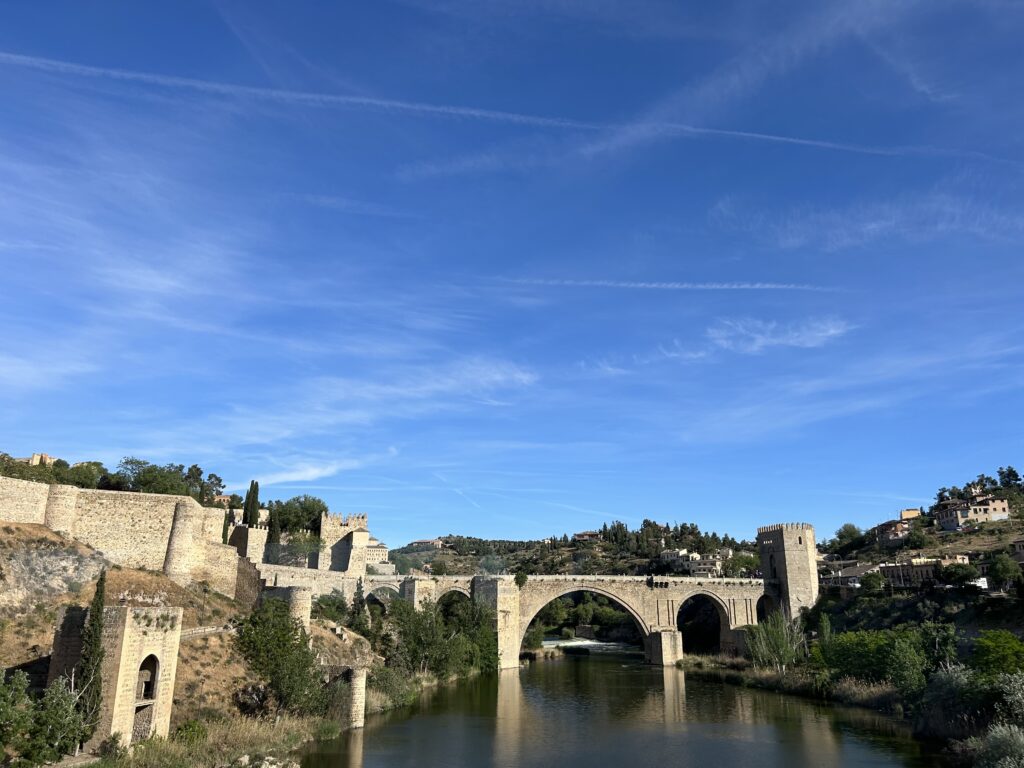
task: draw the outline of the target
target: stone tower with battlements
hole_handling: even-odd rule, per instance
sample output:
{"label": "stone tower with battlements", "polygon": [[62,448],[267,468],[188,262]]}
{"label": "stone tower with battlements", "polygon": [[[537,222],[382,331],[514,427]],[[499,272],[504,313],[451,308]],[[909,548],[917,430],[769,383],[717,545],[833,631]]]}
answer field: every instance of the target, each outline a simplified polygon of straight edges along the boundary
{"label": "stone tower with battlements", "polygon": [[812,608],[818,597],[817,555],[814,528],[807,523],[782,523],[758,528],[757,540],[760,557],[762,574],[766,580],[778,580],[778,594],[780,605],[788,617],[798,616],[802,608]]}
{"label": "stone tower with battlements", "polygon": [[344,516],[325,513],[322,517],[320,526],[321,550],[319,554],[318,570],[344,571],[348,575],[354,577],[363,577],[366,573],[367,549],[369,544],[368,520],[366,514],[356,514]]}

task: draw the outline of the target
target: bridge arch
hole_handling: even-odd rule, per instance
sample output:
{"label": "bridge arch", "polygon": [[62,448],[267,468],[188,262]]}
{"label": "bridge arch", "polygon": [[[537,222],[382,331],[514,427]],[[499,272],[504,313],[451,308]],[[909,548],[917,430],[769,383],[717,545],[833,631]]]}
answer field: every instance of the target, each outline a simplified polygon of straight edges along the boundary
{"label": "bridge arch", "polygon": [[650,627],[637,606],[633,605],[629,599],[613,590],[591,584],[571,583],[548,589],[542,589],[530,594],[528,600],[520,602],[520,617],[516,650],[517,655],[520,649],[532,622],[545,607],[555,600],[577,593],[584,592],[603,596],[625,611],[631,617],[644,642],[650,634]]}
{"label": "bridge arch", "polygon": [[376,585],[367,593],[366,597],[367,601],[379,606],[383,613],[387,614],[391,600],[400,597],[400,590],[395,586],[388,584]]}
{"label": "bridge arch", "polygon": [[447,585],[437,595],[437,602],[439,602],[447,596],[453,594],[461,595],[472,600],[471,588],[460,585]]}
{"label": "bridge arch", "polygon": [[681,634],[682,648],[685,653],[718,653],[722,651],[731,628],[731,619],[728,608],[719,596],[704,589],[691,592],[680,602],[676,617],[676,625]]}

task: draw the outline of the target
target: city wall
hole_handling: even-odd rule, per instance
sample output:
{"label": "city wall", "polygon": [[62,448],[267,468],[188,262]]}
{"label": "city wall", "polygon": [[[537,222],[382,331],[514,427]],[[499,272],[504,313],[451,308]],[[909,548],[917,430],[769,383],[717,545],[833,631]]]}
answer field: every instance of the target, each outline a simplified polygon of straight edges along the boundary
{"label": "city wall", "polygon": [[206,581],[219,592],[233,597],[237,576],[237,553],[235,548],[221,543],[223,511],[215,508],[205,508],[189,497],[96,490],[32,482],[0,477],[0,520],[45,525],[53,530],[91,546],[112,562],[126,567],[164,571],[178,582]]}

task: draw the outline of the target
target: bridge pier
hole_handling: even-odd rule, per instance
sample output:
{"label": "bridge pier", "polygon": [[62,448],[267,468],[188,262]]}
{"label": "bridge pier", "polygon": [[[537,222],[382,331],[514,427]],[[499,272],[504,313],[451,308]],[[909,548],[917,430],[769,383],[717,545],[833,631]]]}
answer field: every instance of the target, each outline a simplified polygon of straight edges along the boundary
{"label": "bridge pier", "polygon": [[520,590],[510,577],[490,577],[478,576],[473,578],[472,585],[473,599],[490,607],[496,613],[496,628],[498,644],[498,670],[519,668],[519,656],[523,633],[520,623]]}
{"label": "bridge pier", "polygon": [[652,631],[645,639],[645,649],[646,661],[653,665],[667,667],[674,666],[683,656],[682,632],[674,629],[662,629]]}

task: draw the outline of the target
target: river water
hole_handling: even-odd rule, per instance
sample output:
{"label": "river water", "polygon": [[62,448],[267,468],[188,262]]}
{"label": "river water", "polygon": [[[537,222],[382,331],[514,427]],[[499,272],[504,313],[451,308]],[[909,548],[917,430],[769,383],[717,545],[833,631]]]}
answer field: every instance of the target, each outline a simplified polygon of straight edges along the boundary
{"label": "river water", "polygon": [[432,691],[410,708],[367,718],[367,727],[309,747],[302,756],[302,768],[464,767],[469,768],[599,767],[760,768],[937,768],[945,764],[936,756],[925,753],[901,723],[865,710],[821,705],[809,700],[692,678],[675,668],[663,669],[642,665],[637,657],[604,654],[540,661],[521,669],[477,678]]}

